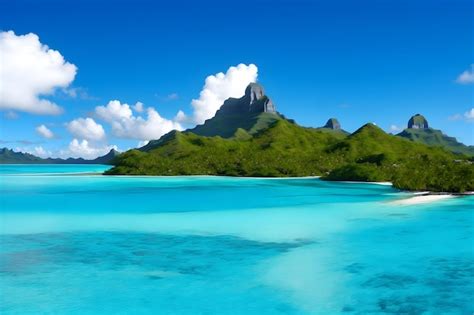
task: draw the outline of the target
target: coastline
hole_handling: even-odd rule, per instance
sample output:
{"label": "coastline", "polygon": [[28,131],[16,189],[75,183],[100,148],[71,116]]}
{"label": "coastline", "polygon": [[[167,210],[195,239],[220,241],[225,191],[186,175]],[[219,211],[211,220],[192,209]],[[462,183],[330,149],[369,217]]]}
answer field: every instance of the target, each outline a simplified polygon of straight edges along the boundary
{"label": "coastline", "polygon": [[[64,176],[98,176],[130,178],[211,178],[250,179],[286,180],[311,179],[321,179],[323,176],[308,176],[286,177],[273,177],[251,176],[237,176],[215,175],[133,175],[110,175],[100,171],[98,172],[78,172],[56,173],[28,174],[22,174],[20,175],[39,176],[55,176],[59,175]],[[474,192],[470,191],[462,193],[439,192],[425,191],[419,191],[399,190],[399,192],[404,192],[408,194],[405,198],[390,201],[387,203],[394,205],[412,205],[423,204],[450,199],[461,196],[473,196]],[[370,181],[351,181],[337,180],[328,182],[355,184],[368,184],[386,186],[393,186],[393,182],[385,181],[378,182]],[[56,165],[54,164],[1,164],[4,165]],[[93,165],[91,164],[78,164],[81,165]],[[64,164],[55,164],[58,165],[66,165]],[[79,165],[77,164],[69,164],[72,165]],[[95,164],[98,165],[106,165],[102,164]],[[4,175],[11,175],[9,174],[1,174]]]}
{"label": "coastline", "polygon": [[389,204],[394,205],[399,205],[403,206],[423,204],[435,202],[454,198],[458,197],[457,195],[451,194],[433,194],[429,193],[425,194],[418,194],[414,193],[413,195],[407,198],[391,201],[390,200]]}

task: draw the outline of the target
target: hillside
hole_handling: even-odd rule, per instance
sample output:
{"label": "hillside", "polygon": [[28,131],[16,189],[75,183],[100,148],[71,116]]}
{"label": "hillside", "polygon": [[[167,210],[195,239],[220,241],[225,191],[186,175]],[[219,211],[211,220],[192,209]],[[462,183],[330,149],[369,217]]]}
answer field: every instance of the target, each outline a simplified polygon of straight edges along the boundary
{"label": "hillside", "polygon": [[[334,118],[329,119],[325,126],[318,128],[306,128],[298,125],[277,112],[275,106],[259,84],[250,84],[241,99],[227,99],[212,119],[207,120],[204,124],[183,132],[173,131],[137,150],[130,150],[117,157],[114,167],[105,173],[111,175],[125,174],[130,175],[212,175],[274,177],[307,176],[322,175],[325,180],[392,181],[394,186],[402,189],[461,192],[474,190],[474,167],[467,155],[457,155],[438,146],[430,146],[389,134],[372,124],[367,124],[351,134],[341,129],[341,124]],[[422,115],[415,115],[409,122],[410,129],[429,130],[428,123]]]}
{"label": "hillside", "polygon": [[41,158],[31,154],[27,153],[20,152],[16,152],[10,149],[4,148],[0,148],[0,164],[111,164],[114,158],[119,155],[119,152],[112,148],[106,155],[99,157],[95,159],[89,160],[81,158],[70,158],[66,159],[56,158]]}
{"label": "hillside", "polygon": [[105,174],[150,175],[211,175],[281,177],[322,175],[329,180],[388,181],[393,181],[395,186],[402,189],[463,192],[474,189],[474,167],[467,159],[457,160],[453,154],[439,148],[430,147],[387,134],[376,126],[368,124],[343,140],[329,133],[301,127],[284,120],[279,120],[266,129],[245,139],[199,136],[189,132],[175,132],[157,147],[147,151],[131,150],[117,157],[116,166]]}
{"label": "hillside", "polygon": [[407,126],[408,127],[396,136],[405,138],[415,142],[421,143],[432,146],[438,146],[455,153],[462,154],[470,156],[474,156],[474,146],[467,146],[457,141],[456,138],[446,135],[440,130],[430,128],[428,122],[425,117],[419,114],[416,114],[409,119]]}
{"label": "hillside", "polygon": [[453,137],[448,136],[444,134],[439,130],[430,128],[426,129],[413,129],[407,128],[397,135],[415,142],[421,143],[432,146],[438,146],[446,149],[452,152],[457,153],[474,156],[474,146],[467,146],[457,141],[457,139]]}

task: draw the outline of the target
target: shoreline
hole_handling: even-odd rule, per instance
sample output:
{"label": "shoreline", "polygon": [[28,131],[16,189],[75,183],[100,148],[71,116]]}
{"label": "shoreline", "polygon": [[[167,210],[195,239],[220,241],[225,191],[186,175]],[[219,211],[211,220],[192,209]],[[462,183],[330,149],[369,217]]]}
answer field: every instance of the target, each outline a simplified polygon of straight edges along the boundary
{"label": "shoreline", "polygon": [[[127,175],[114,175],[104,174],[104,172],[99,171],[97,172],[84,172],[54,173],[46,173],[2,174],[0,175],[15,176],[96,176],[100,176],[126,178],[207,178],[250,179],[286,180],[311,179],[321,179],[322,176],[270,177],[246,176],[209,175]],[[470,191],[462,193],[443,192],[421,191],[416,191],[402,190],[398,189],[400,193],[401,191],[412,195],[407,198],[391,201],[388,203],[399,205],[405,205],[420,204],[443,200],[461,196],[474,196],[474,191]],[[380,182],[366,181],[351,181],[337,180],[327,182],[356,184],[368,184],[394,187],[392,182],[384,181]],[[0,164],[3,165],[67,165],[65,164]],[[67,164],[70,165],[94,165],[92,164]],[[94,164],[97,165],[104,165],[102,164]]]}
{"label": "shoreline", "polygon": [[388,202],[389,204],[394,205],[404,206],[413,205],[425,204],[449,199],[458,198],[459,196],[460,195],[448,194],[424,194],[420,195],[420,194],[417,195],[413,194],[412,196],[407,198],[395,200]]}
{"label": "shoreline", "polygon": [[389,204],[394,205],[410,205],[425,204],[439,201],[467,196],[474,196],[474,192],[470,191],[462,193],[437,192],[424,191],[418,192],[407,192],[412,195],[406,198],[395,200],[388,202]]}

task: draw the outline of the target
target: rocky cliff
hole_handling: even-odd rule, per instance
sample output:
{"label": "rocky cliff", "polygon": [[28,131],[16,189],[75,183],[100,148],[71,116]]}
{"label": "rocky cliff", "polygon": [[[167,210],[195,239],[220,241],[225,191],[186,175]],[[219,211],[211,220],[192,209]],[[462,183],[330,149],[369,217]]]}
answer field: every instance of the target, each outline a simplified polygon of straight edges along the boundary
{"label": "rocky cliff", "polygon": [[253,134],[267,127],[275,121],[284,118],[277,113],[275,105],[271,99],[266,95],[263,87],[257,83],[250,83],[247,87],[244,95],[240,98],[231,98],[227,99],[216,113],[214,117],[205,121],[205,123],[187,131],[198,135],[209,136],[220,136],[226,138],[234,137],[238,129],[241,129],[249,134]]}
{"label": "rocky cliff", "polygon": [[408,128],[413,129],[428,129],[429,127],[428,122],[424,116],[420,114],[416,114],[409,119],[408,124]]}

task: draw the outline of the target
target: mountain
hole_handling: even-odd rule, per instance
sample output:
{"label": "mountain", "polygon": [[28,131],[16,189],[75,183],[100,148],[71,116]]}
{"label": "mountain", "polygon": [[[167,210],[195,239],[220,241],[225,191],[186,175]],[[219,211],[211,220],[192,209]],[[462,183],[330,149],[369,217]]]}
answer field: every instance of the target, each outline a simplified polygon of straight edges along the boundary
{"label": "mountain", "polygon": [[408,122],[408,127],[396,136],[405,138],[415,142],[421,143],[432,146],[437,146],[442,147],[452,152],[470,156],[474,156],[474,146],[467,146],[457,141],[456,138],[445,135],[441,130],[434,129],[429,127],[428,122],[425,117],[417,113],[416,115],[412,116]]}
{"label": "mountain", "polygon": [[[366,124],[348,136],[315,128],[302,127],[278,114],[273,106],[265,106],[269,100],[259,88],[255,94],[252,90],[255,85],[250,85],[243,98],[227,100],[216,115],[216,119],[207,120],[204,125],[182,132],[174,131],[138,150],[129,150],[116,158],[114,167],[105,173],[112,175],[119,174],[142,175],[214,175],[280,177],[321,175],[328,180],[389,181],[401,189],[461,192],[474,190],[474,167],[466,156],[457,156],[439,147],[432,147],[396,136],[388,134],[373,124]],[[263,126],[254,122],[261,120],[262,115],[272,115],[272,120]],[[333,129],[339,125],[331,119]],[[238,122],[231,121],[238,118]]]}
{"label": "mountain", "polygon": [[28,153],[16,152],[10,149],[6,148],[0,148],[0,164],[39,164],[43,163],[44,160],[38,157]]}
{"label": "mountain", "polygon": [[337,118],[330,118],[326,123],[324,126],[315,129],[324,132],[328,132],[338,136],[342,138],[348,135],[350,133],[342,129],[341,125]]}
{"label": "mountain", "polygon": [[97,159],[90,160],[91,164],[112,164],[112,161],[121,153],[114,149],[111,149],[107,154],[96,158]]}
{"label": "mountain", "polygon": [[111,164],[114,158],[120,154],[119,152],[114,149],[112,149],[105,155],[92,160],[88,160],[81,158],[70,158],[66,159],[54,158],[48,158],[44,159],[28,153],[16,152],[10,149],[6,148],[0,148],[0,164]]}
{"label": "mountain", "polygon": [[[227,99],[216,113],[214,117],[207,120],[203,124],[187,130],[183,133],[191,133],[198,135],[210,137],[215,136],[219,136],[223,138],[233,138],[246,139],[267,128],[275,122],[286,118],[276,111],[276,107],[270,98],[265,95],[264,89],[259,83],[250,83],[247,87],[244,95],[240,98],[231,98]],[[138,149],[145,152],[157,147],[168,140],[176,136],[177,131],[173,130],[159,139],[151,141],[146,145]]]}
{"label": "mountain", "polygon": [[257,83],[252,83],[246,88],[244,96],[238,99],[232,98],[227,99],[217,112],[213,118],[206,120],[204,124],[196,126],[188,131],[201,136],[220,136],[224,138],[229,138],[234,137],[236,132],[241,129],[251,135],[255,134],[261,130],[268,128],[268,126],[278,120],[284,119],[276,110],[275,106],[271,99],[266,96],[263,87]]}

